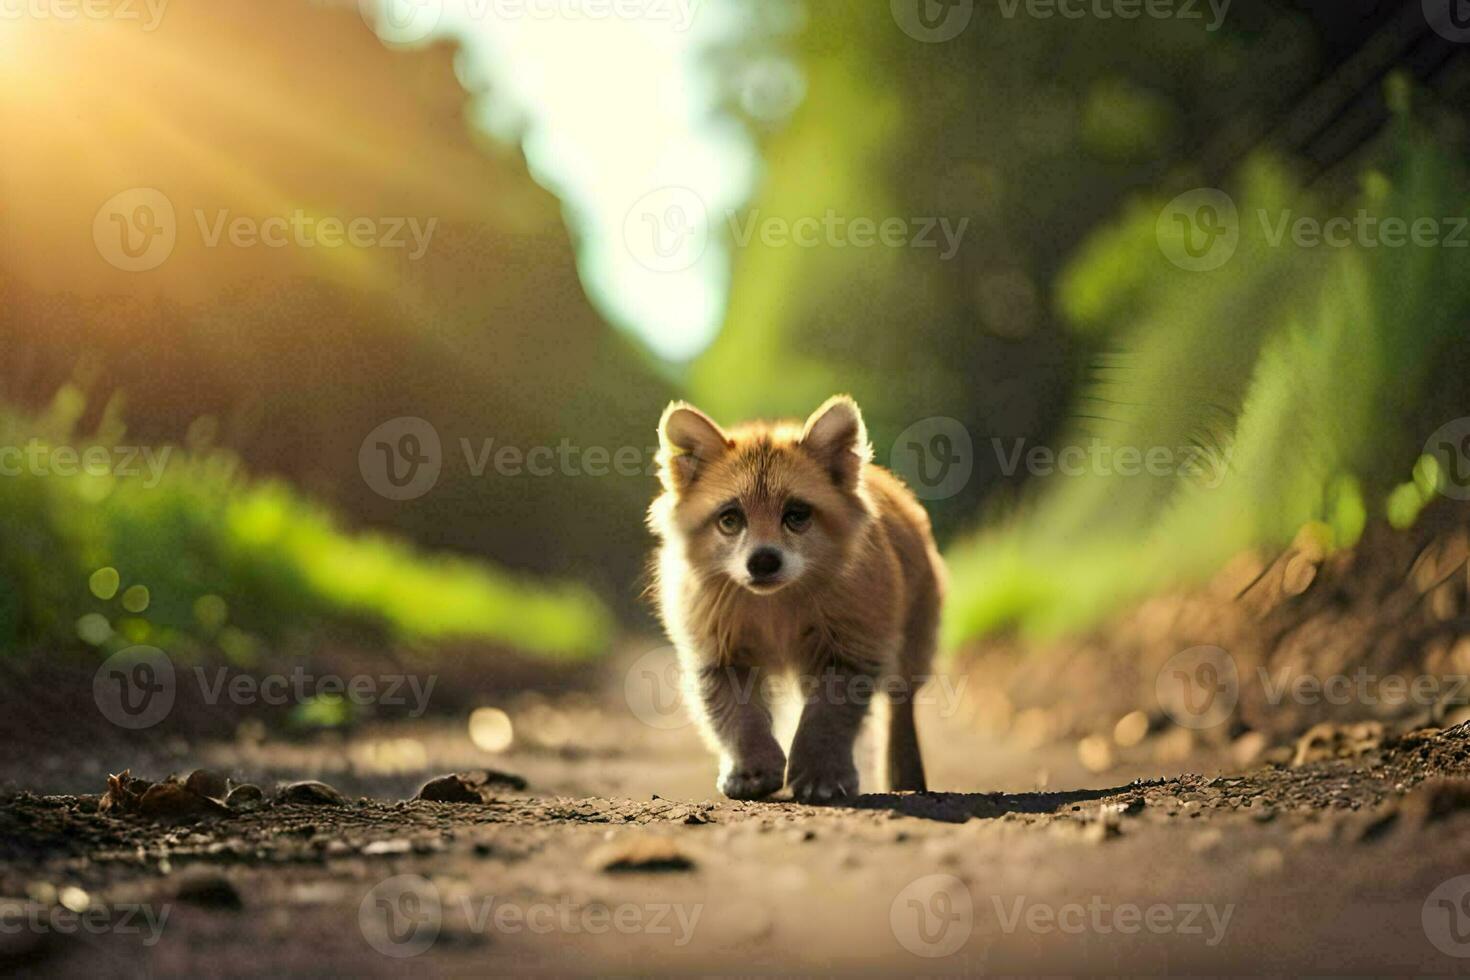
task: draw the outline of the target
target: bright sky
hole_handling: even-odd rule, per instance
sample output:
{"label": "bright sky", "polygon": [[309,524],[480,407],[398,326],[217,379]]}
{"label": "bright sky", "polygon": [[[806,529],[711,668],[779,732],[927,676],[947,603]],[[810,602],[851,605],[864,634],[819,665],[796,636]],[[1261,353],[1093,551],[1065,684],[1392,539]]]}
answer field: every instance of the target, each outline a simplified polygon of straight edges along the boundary
{"label": "bright sky", "polygon": [[661,356],[677,362],[694,356],[712,340],[722,321],[728,297],[730,258],[725,215],[751,196],[759,160],[753,139],[739,122],[715,111],[720,95],[700,52],[739,34],[739,6],[726,0],[362,0],[386,5],[377,28],[387,41],[417,42],[428,36],[455,36],[465,43],[467,75],[486,82],[491,97],[479,109],[479,122],[501,139],[522,142],[533,177],[560,197],[578,247],[580,274],[591,299],[609,321],[638,335]]}

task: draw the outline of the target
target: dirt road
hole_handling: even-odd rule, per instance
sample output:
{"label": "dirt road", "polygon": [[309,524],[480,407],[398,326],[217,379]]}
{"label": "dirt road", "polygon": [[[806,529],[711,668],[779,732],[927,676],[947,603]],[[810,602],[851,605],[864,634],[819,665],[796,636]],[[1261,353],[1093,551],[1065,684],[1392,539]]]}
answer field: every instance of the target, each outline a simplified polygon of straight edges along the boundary
{"label": "dirt road", "polygon": [[[289,743],[246,731],[234,742],[166,744],[146,751],[128,741],[9,755],[0,767],[0,968],[96,976],[326,972],[343,975],[701,972],[1013,973],[1453,973],[1470,965],[1470,786],[1470,727],[1419,733],[1352,750],[1356,757],[1232,772],[1206,757],[1174,766],[1124,759],[1098,775],[1079,766],[1073,746],[1026,750],[983,736],[965,711],[936,698],[920,715],[934,792],[919,796],[868,795],[841,809],[722,801],[713,790],[713,764],[689,728],[636,694],[639,663],[609,671],[605,693],[509,699],[504,708],[514,744],[498,754],[477,747],[463,718],[415,722]],[[265,788],[265,805],[162,821],[102,807],[108,772],[152,777],[204,767]],[[446,772],[489,768],[517,773],[527,784],[489,783],[478,803],[406,802],[426,780]],[[283,782],[320,779],[345,797],[297,789],[294,802],[269,802]]]}

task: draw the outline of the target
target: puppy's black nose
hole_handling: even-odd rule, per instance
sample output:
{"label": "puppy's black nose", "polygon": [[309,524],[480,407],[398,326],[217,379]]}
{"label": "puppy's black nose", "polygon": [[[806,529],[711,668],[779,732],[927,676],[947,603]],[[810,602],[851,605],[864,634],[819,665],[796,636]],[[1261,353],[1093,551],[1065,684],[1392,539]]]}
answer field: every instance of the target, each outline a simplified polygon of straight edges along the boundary
{"label": "puppy's black nose", "polygon": [[774,548],[765,547],[758,549],[751,554],[747,562],[747,568],[753,579],[766,579],[775,575],[780,571],[782,564],[781,553]]}

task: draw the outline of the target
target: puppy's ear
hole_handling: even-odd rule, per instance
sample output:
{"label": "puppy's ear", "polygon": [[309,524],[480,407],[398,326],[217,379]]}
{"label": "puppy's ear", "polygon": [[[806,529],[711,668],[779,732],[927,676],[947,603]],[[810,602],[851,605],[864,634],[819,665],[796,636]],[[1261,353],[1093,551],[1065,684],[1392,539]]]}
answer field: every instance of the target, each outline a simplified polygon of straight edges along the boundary
{"label": "puppy's ear", "polygon": [[659,424],[660,450],[658,456],[661,481],[668,490],[677,492],[691,485],[706,467],[717,460],[731,448],[731,442],[721,428],[706,415],[687,403],[673,402],[665,410]]}
{"label": "puppy's ear", "polygon": [[850,396],[840,395],[831,398],[809,417],[805,424],[800,445],[824,466],[838,486],[855,487],[860,478],[863,465],[871,459],[871,451],[865,425],[857,405]]}

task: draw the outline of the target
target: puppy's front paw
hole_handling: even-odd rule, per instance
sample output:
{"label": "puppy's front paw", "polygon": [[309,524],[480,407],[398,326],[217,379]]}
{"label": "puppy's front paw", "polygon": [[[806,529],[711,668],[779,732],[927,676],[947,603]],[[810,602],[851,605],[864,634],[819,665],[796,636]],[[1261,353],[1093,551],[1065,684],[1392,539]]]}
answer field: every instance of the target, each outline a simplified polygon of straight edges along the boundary
{"label": "puppy's front paw", "polygon": [[719,790],[729,798],[739,800],[755,800],[767,797],[779,790],[783,784],[783,776],[780,769],[744,768],[735,768],[719,776]]}
{"label": "puppy's front paw", "polygon": [[728,760],[723,764],[718,782],[718,789],[729,798],[739,800],[753,800],[765,798],[781,789],[784,781],[784,758],[780,759],[736,761]]}
{"label": "puppy's front paw", "polygon": [[790,780],[791,788],[795,802],[816,805],[823,805],[850,801],[858,795],[859,778],[856,768],[849,763],[845,768],[838,766],[816,767],[808,769],[793,769]]}

